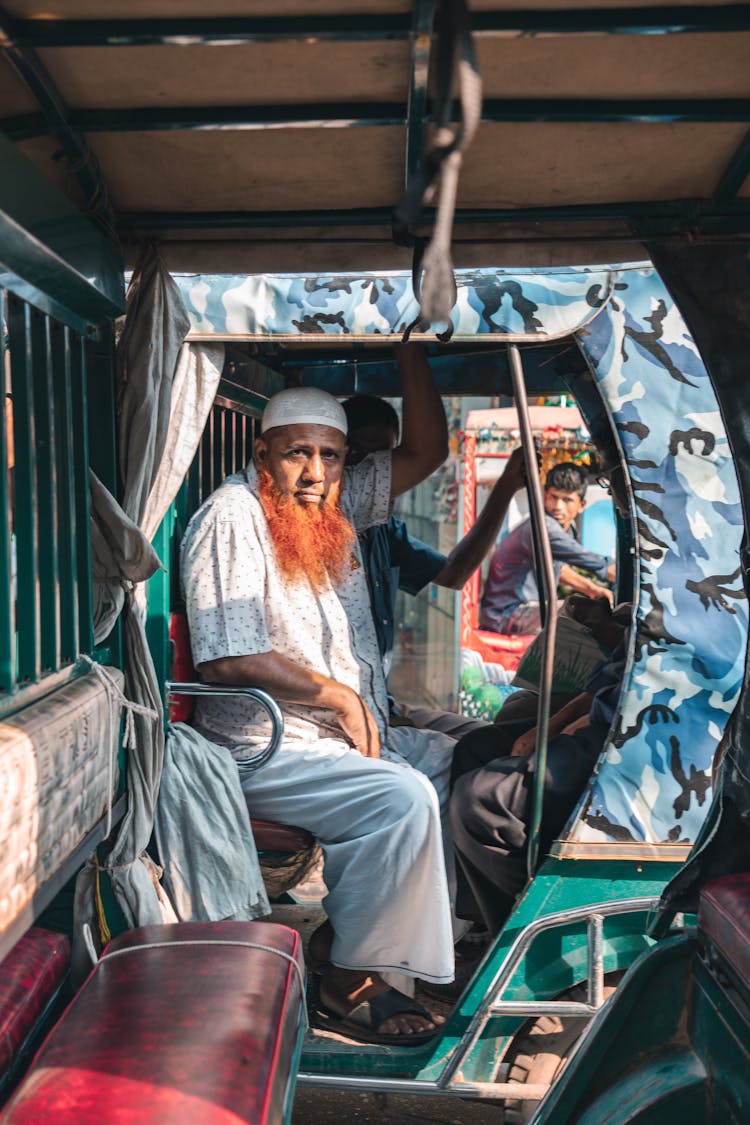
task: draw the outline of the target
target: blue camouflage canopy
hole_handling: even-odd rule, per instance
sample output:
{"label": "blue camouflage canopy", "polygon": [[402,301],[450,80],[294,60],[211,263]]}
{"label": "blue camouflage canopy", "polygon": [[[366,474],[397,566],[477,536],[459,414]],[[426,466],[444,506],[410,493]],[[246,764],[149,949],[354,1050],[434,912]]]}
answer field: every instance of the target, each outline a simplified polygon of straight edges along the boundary
{"label": "blue camouflage canopy", "polygon": [[[710,802],[712,761],[721,734],[740,693],[747,636],[747,605],[741,580],[739,551],[744,528],[738,486],[725,431],[709,377],[679,312],[653,267],[646,266],[586,269],[457,271],[458,302],[453,314],[454,339],[544,340],[573,337],[594,377],[627,463],[632,489],[631,514],[636,528],[635,627],[619,715],[584,797],[556,849],[562,854],[647,854],[657,847],[659,854],[683,855],[696,835]],[[190,314],[192,336],[358,340],[399,335],[418,313],[408,273],[379,275],[215,277],[177,277]]]}

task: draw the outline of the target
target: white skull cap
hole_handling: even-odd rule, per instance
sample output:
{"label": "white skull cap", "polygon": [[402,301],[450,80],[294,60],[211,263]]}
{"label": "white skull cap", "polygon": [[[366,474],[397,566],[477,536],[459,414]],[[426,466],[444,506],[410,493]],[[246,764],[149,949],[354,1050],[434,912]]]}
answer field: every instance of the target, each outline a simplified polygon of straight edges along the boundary
{"label": "white skull cap", "polygon": [[343,408],[334,397],[322,389],[310,387],[286,388],[272,396],[265,407],[261,421],[261,433],[276,427],[298,424],[315,424],[327,426],[338,430],[346,436],[348,428],[347,418]]}

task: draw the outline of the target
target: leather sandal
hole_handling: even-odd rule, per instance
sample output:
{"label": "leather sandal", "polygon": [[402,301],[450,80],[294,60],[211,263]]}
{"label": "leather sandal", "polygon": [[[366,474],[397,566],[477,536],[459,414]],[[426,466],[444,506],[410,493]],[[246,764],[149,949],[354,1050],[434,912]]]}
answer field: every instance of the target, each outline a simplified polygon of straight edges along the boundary
{"label": "leather sandal", "polygon": [[397,1033],[380,1033],[377,1029],[387,1020],[397,1015],[416,1014],[430,1021],[434,1018],[420,1003],[391,987],[385,992],[357,1005],[345,1017],[331,1010],[319,1000],[312,1014],[312,1020],[319,1028],[335,1032],[360,1042],[401,1046],[417,1046],[429,1042],[438,1034],[441,1028],[409,1034]]}

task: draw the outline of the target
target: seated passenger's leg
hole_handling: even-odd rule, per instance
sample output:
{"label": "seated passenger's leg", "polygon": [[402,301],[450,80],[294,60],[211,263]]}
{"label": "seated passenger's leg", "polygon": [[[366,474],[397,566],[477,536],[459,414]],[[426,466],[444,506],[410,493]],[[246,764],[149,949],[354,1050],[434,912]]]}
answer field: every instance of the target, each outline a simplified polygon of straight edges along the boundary
{"label": "seated passenger's leg", "polygon": [[397,706],[397,716],[406,720],[417,729],[437,731],[457,740],[472,732],[486,729],[490,724],[486,721],[453,712],[400,703]]}
{"label": "seated passenger's leg", "polygon": [[[481,915],[493,935],[501,929],[526,881],[527,826],[533,782],[534,755],[527,757],[503,758],[458,779],[451,800],[451,822],[458,863],[458,912],[460,916],[475,918]],[[585,786],[597,757],[602,750],[608,730],[607,724],[592,724],[579,729],[574,736],[561,734],[550,742],[544,783],[541,840],[541,855],[545,854],[572,812]]]}
{"label": "seated passenger's leg", "polygon": [[254,816],[307,828],[316,836],[324,853],[324,877],[328,893],[323,905],[335,932],[330,958],[336,966],[352,970],[395,971],[436,981],[449,981],[453,975],[452,932],[437,797],[427,778],[403,764],[365,758],[333,738],[307,747],[286,744],[265,767],[244,781]]}
{"label": "seated passenger's leg", "polygon": [[457,858],[457,910],[460,916],[483,920],[493,936],[501,929],[525,880],[526,815],[528,802],[528,757],[497,759],[484,768],[466,774],[457,780],[451,800],[451,823]]}

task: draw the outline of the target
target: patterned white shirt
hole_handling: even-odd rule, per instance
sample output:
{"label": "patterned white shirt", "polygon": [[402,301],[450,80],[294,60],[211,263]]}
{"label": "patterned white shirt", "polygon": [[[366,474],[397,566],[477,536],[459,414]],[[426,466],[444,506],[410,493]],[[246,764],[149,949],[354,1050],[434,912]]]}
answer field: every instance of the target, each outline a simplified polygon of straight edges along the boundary
{"label": "patterned white shirt", "polygon": [[[385,741],[388,721],[387,693],[359,545],[354,543],[352,569],[337,588],[329,582],[317,592],[306,578],[291,581],[281,572],[258,494],[257,472],[252,462],[243,472],[229,476],[192,517],[181,546],[181,570],[194,664],[216,659],[278,651],[301,666],[322,674],[355,690],[370,708]],[[342,510],[358,532],[387,519],[390,507],[391,453],[382,451],[345,470],[341,501]],[[209,738],[239,751],[267,742],[268,726],[255,704],[240,698],[224,697],[215,701],[200,699],[194,724]],[[331,711],[307,705],[283,703],[286,742],[313,743],[323,738],[344,738]]]}

